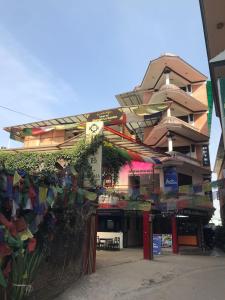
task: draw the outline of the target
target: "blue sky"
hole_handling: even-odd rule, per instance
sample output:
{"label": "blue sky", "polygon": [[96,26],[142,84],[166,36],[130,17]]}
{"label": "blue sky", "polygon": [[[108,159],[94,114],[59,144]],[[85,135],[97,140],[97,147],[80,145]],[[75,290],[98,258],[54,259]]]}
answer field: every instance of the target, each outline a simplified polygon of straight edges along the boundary
{"label": "blue sky", "polygon": [[[144,0],[113,0],[109,1],[101,0],[91,1],[57,0],[42,0],[36,1],[24,0],[18,1],[6,0],[0,0],[0,101],[1,105],[10,107],[41,119],[56,117],[98,110],[118,106],[114,95],[130,90],[141,82],[148,64],[150,60],[165,52],[171,52],[179,55],[206,75],[209,75],[199,6],[199,2],[195,0],[184,1],[176,0],[167,1],[163,0],[154,1]],[[5,110],[0,108],[0,127],[33,121],[34,120]],[[8,134],[1,131],[0,136],[0,145],[6,146],[8,142]],[[216,151],[216,143],[210,143],[214,145],[211,150],[212,161]],[[218,122],[213,129],[218,137]]]}

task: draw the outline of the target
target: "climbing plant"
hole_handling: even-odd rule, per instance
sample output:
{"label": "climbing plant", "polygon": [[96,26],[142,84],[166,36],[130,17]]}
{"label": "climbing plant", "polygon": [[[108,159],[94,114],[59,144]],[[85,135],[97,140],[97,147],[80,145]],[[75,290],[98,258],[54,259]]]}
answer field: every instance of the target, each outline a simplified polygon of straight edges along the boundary
{"label": "climbing plant", "polygon": [[74,145],[71,149],[61,150],[53,152],[28,152],[0,151],[0,168],[13,175],[16,170],[22,170],[30,174],[35,175],[49,177],[59,172],[60,162],[63,162],[63,166],[68,165],[73,166],[74,169],[79,175],[80,184],[86,173],[91,183],[94,183],[94,178],[91,166],[88,159],[89,155],[94,155],[100,145],[103,146],[103,178],[107,175],[111,174],[114,183],[118,180],[118,176],[120,168],[131,160],[127,152],[120,149],[105,141],[103,142],[104,138],[102,136],[98,136],[93,139],[91,143],[85,143],[84,139]]}

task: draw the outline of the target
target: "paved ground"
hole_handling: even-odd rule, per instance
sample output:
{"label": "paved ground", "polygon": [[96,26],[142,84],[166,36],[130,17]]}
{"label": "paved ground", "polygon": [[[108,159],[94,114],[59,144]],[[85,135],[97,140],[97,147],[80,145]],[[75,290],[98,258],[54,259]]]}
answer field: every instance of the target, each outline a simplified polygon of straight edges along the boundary
{"label": "paved ground", "polygon": [[86,299],[107,300],[118,299],[165,300],[225,300],[225,256],[215,251],[211,256],[195,255],[174,255],[167,253],[156,258],[152,261],[146,261],[142,260],[142,251],[135,249],[130,249],[117,252],[97,251],[97,272],[91,276],[87,276],[76,283],[56,300],[82,300]]}

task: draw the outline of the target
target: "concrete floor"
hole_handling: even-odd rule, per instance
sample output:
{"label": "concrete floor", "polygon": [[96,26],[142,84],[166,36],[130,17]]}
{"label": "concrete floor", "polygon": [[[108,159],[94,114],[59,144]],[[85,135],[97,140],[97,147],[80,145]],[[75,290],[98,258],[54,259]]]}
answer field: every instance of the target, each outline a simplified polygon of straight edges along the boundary
{"label": "concrete floor", "polygon": [[56,300],[99,299],[99,300],[124,299],[179,300],[179,299],[186,300],[221,300],[225,299],[225,256],[215,250],[210,256],[202,255],[176,255],[166,252],[162,256],[155,257],[154,261],[144,261],[142,258],[142,249],[126,249],[117,252],[101,251],[97,251],[97,272],[90,276],[86,276],[77,282]]}

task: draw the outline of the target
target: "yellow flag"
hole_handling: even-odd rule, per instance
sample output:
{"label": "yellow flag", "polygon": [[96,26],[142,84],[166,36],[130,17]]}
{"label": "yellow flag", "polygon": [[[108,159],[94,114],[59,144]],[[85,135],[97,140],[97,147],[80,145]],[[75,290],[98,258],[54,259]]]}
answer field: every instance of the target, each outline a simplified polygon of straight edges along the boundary
{"label": "yellow flag", "polygon": [[47,197],[48,188],[46,187],[39,187],[39,199],[40,203],[42,203],[46,201]]}
{"label": "yellow flag", "polygon": [[19,172],[15,171],[13,179],[13,186],[14,186],[18,184],[21,178],[21,176],[17,173]]}

